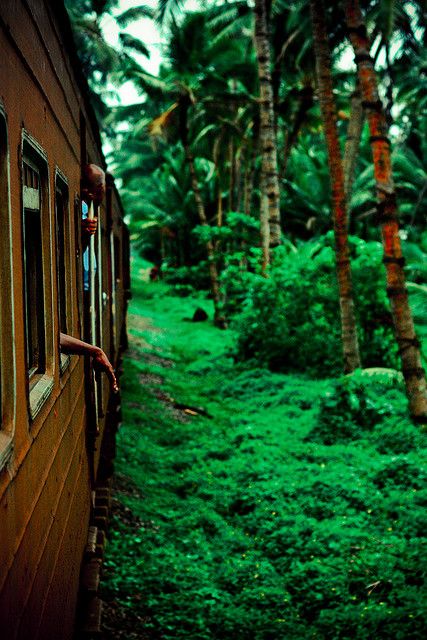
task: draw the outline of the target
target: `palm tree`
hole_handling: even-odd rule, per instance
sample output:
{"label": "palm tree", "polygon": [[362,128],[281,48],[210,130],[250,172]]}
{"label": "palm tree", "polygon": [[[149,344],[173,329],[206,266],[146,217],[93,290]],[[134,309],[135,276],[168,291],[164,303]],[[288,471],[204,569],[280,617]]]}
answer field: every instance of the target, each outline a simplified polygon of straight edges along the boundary
{"label": "palm tree", "polygon": [[[189,92],[181,97],[179,104],[179,134],[184,150],[186,160],[189,170],[193,194],[201,226],[207,228],[209,227],[203,200],[195,167],[194,160],[188,136],[188,111],[192,103],[192,97]],[[211,285],[211,290],[214,306],[214,324],[220,328],[225,329],[227,326],[223,313],[217,266],[214,247],[212,239],[208,238],[206,241],[206,247]]]}
{"label": "palm tree", "polygon": [[427,421],[427,385],[420,352],[420,345],[416,336],[408,298],[403,267],[404,263],[399,234],[398,209],[391,165],[390,142],[388,136],[388,128],[384,109],[378,93],[377,81],[372,59],[369,53],[369,42],[365,25],[358,0],[345,0],[346,21],[351,43],[354,50],[364,107],[370,130],[378,208],[378,217],[381,224],[384,252],[384,260],[387,276],[387,291],[390,302],[396,338],[402,363],[402,371],[405,381],[411,414],[416,419],[423,422]]}
{"label": "palm tree", "polygon": [[343,159],[344,182],[347,204],[347,208],[351,197],[352,189],[355,173],[359,149],[362,133],[364,121],[364,117],[360,89],[357,82],[355,90],[351,97],[351,106]]}
{"label": "palm tree", "polygon": [[255,0],[254,15],[254,41],[258,64],[258,69],[260,104],[260,148],[262,156],[261,183],[261,192],[264,197],[261,201],[261,221],[263,256],[263,272],[269,263],[269,247],[274,247],[280,244],[281,240],[280,209],[280,201],[277,160],[277,147],[276,143],[271,72],[271,61],[266,0]]}
{"label": "palm tree", "polygon": [[316,59],[316,67],[320,105],[323,119],[325,135],[328,151],[328,158],[330,171],[333,203],[333,215],[335,239],[336,263],[340,303],[342,339],[344,362],[344,370],[347,374],[360,366],[360,360],[353,298],[347,229],[347,218],[346,197],[344,185],[344,176],[337,127],[337,118],[332,86],[331,62],[324,16],[323,2],[316,0],[311,0],[310,4],[313,26],[314,48]]}
{"label": "palm tree", "polygon": [[105,40],[102,24],[104,18],[115,21],[118,28],[124,28],[133,21],[142,18],[153,18],[153,11],[145,5],[136,6],[113,17],[111,11],[115,3],[111,0],[107,0],[100,2],[96,0],[65,0],[65,4],[71,23],[75,42],[84,75],[88,82],[91,100],[99,122],[104,125],[109,112],[105,102],[105,95],[110,92],[108,85],[110,81],[119,86],[124,79],[123,70],[128,66],[136,65],[130,54],[136,52],[149,58],[149,51],[143,42],[124,32],[119,32],[119,47],[114,47]]}
{"label": "palm tree", "polygon": [[[241,75],[245,68],[238,41],[219,36],[213,38],[207,26],[207,17],[202,13],[196,12],[188,15],[181,25],[172,24],[169,51],[169,63],[161,69],[159,78],[154,78],[138,69],[128,71],[128,76],[141,86],[151,99],[149,104],[144,106],[145,112],[155,104],[167,107],[164,112],[148,121],[151,134],[161,137],[168,128],[168,139],[176,134],[183,147],[200,225],[206,228],[210,227],[194,155],[197,150],[195,143],[210,133],[211,146],[209,150],[214,164],[218,137],[215,131],[223,129],[229,136],[223,147],[234,150],[229,162],[231,169],[236,166],[236,157],[240,144],[230,144],[234,137],[229,132],[238,130],[238,110],[241,97],[246,102],[248,97],[246,91],[240,94],[229,86],[229,77],[236,65]],[[214,243],[208,234],[204,234],[212,292],[215,309],[215,324],[222,327],[226,324],[221,309],[221,298],[218,281],[218,272]],[[233,200],[234,185],[232,180],[229,190],[230,201]],[[222,203],[221,193],[218,201]],[[234,169],[232,178],[237,174]]]}

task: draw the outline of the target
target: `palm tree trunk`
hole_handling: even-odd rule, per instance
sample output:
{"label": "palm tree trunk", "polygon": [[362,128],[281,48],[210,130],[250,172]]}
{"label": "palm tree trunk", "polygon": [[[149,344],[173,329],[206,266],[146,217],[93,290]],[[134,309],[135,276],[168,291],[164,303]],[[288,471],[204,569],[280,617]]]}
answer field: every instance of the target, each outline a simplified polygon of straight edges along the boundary
{"label": "palm tree trunk", "polygon": [[222,192],[220,176],[218,173],[217,182],[218,180],[217,189],[217,225],[218,227],[222,227],[223,223],[223,207]]}
{"label": "palm tree trunk", "polygon": [[[188,140],[188,129],[187,114],[189,105],[184,97],[181,102],[180,117],[180,135],[184,150],[186,161],[189,169],[192,188],[200,224],[207,227],[209,226],[195,168],[194,160]],[[213,242],[209,239],[206,243],[206,247],[211,285],[211,290],[214,306],[214,324],[223,329],[227,327],[226,322],[221,310],[221,295],[219,285],[218,273]]]}
{"label": "palm tree trunk", "polygon": [[256,112],[253,119],[252,138],[252,148],[250,158],[248,156],[245,173],[244,184],[244,213],[249,216],[251,213],[252,198],[254,185],[254,181],[256,169],[256,162],[259,152],[259,114]]}
{"label": "palm tree trunk", "polygon": [[299,102],[298,109],[293,119],[291,128],[287,130],[282,158],[282,165],[280,171],[280,177],[283,178],[286,174],[287,165],[293,147],[298,137],[298,135],[305,122],[308,111],[314,105],[314,91],[310,80],[306,80],[305,84],[299,93]]}
{"label": "palm tree trunk", "polygon": [[310,0],[319,97],[328,152],[328,158],[330,171],[333,202],[333,216],[335,239],[336,265],[341,313],[341,322],[344,365],[344,371],[348,373],[360,366],[360,361],[354,307],[348,243],[346,200],[344,186],[344,176],[337,129],[337,117],[332,87],[331,62],[324,16],[323,2],[319,0]]}
{"label": "palm tree trunk", "polygon": [[360,89],[357,83],[356,89],[351,97],[351,105],[350,118],[348,126],[343,159],[344,180],[347,203],[347,209],[350,202],[357,161],[364,121],[364,117]]}
{"label": "palm tree trunk", "polygon": [[[268,246],[272,248],[280,244],[281,240],[280,211],[280,203],[277,158],[277,146],[275,134],[272,84],[271,75],[271,63],[270,46],[267,22],[266,0],[255,0],[254,14],[255,18],[255,34],[254,41],[258,63],[258,73],[260,89],[260,142],[262,157],[262,170],[261,185],[262,191],[266,194],[268,207],[261,206],[261,228],[269,227],[269,239]],[[265,236],[262,240],[263,247],[266,242]],[[263,220],[262,216],[268,218]]]}
{"label": "palm tree trunk", "polygon": [[420,345],[416,336],[408,299],[403,267],[404,263],[399,235],[398,212],[395,189],[392,174],[390,144],[385,112],[378,93],[377,80],[372,59],[369,53],[369,43],[363,17],[357,0],[346,0],[345,5],[347,26],[351,43],[354,49],[363,103],[370,129],[376,186],[378,219],[381,225],[384,250],[384,260],[387,276],[387,292],[390,302],[396,338],[402,363],[402,371],[405,381],[411,415],[418,421],[423,422],[427,421],[427,388],[425,374],[421,360]]}
{"label": "palm tree trunk", "polygon": [[232,138],[230,138],[228,146],[229,172],[229,184],[228,207],[228,211],[235,211],[235,184],[236,180],[235,169],[235,152],[234,143]]}

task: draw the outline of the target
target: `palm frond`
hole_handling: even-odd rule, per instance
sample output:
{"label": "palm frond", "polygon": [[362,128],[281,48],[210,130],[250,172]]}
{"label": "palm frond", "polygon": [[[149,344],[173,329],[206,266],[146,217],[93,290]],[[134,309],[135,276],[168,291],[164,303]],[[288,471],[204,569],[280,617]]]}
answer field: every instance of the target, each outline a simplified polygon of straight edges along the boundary
{"label": "palm frond", "polygon": [[150,53],[148,49],[144,43],[139,39],[127,33],[121,32],[119,35],[120,40],[124,48],[130,49],[136,52],[149,58],[150,57]]}
{"label": "palm frond", "polygon": [[115,17],[117,23],[121,28],[125,28],[131,23],[142,18],[148,18],[153,19],[154,15],[153,9],[147,5],[138,5],[140,6],[133,7],[116,16]]}
{"label": "palm frond", "polygon": [[159,0],[158,7],[156,12],[155,17],[159,24],[163,24],[167,15],[177,10],[181,10],[183,4],[183,0]]}
{"label": "palm frond", "polygon": [[175,102],[165,111],[153,120],[148,124],[148,131],[151,136],[160,136],[164,135],[166,129],[169,125],[171,121],[175,109],[179,106],[179,102]]}

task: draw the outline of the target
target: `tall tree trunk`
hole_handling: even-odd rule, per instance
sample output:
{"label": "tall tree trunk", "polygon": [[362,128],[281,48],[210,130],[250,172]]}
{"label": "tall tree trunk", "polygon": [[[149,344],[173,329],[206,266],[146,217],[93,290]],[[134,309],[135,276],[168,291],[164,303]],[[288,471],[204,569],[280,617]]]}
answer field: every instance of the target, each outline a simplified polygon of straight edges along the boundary
{"label": "tall tree trunk", "polygon": [[404,263],[399,235],[398,212],[395,189],[392,175],[390,145],[388,130],[384,109],[378,93],[377,80],[372,59],[369,53],[369,43],[363,17],[357,0],[346,0],[345,5],[347,26],[351,43],[354,50],[363,102],[370,130],[377,195],[378,219],[381,225],[384,250],[384,260],[387,276],[387,293],[390,301],[395,333],[402,364],[402,371],[405,381],[411,414],[417,420],[423,422],[427,421],[427,390],[425,374],[422,365],[419,343],[416,336],[408,298],[403,267]]}
{"label": "tall tree trunk", "polygon": [[268,217],[268,198],[265,189],[265,185],[261,174],[260,181],[260,231],[262,255],[261,272],[264,277],[269,277],[267,272],[270,262],[270,229]]}
{"label": "tall tree trunk", "polygon": [[259,115],[256,111],[253,119],[252,138],[252,148],[250,156],[247,159],[244,182],[244,213],[249,216],[251,213],[252,198],[257,159],[259,151],[259,138],[260,130]]}
{"label": "tall tree trunk", "polygon": [[[191,183],[199,219],[202,226],[209,227],[202,197],[194,164],[194,160],[188,140],[188,127],[187,114],[189,106],[189,99],[183,98],[181,103],[180,116],[180,135],[184,150],[186,160],[190,174]],[[227,325],[221,309],[221,298],[217,266],[215,256],[214,246],[211,240],[208,240],[205,245],[207,254],[211,286],[211,290],[214,306],[214,324],[221,328],[226,328]]]}
{"label": "tall tree trunk", "polygon": [[235,166],[234,170],[235,176],[235,199],[235,207],[234,211],[241,212],[242,190],[242,164],[244,164],[244,160],[245,152],[244,146],[241,144],[238,148],[235,155],[234,160]]}
{"label": "tall tree trunk", "polygon": [[286,133],[284,149],[282,156],[282,164],[280,172],[281,177],[285,177],[288,162],[292,148],[296,141],[299,133],[305,121],[308,112],[314,103],[314,92],[310,80],[305,82],[305,86],[299,91],[299,103],[297,111],[292,120],[292,126]]}
{"label": "tall tree trunk", "polygon": [[[255,0],[254,14],[255,18],[255,35],[254,40],[258,64],[258,73],[260,89],[260,142],[262,157],[262,169],[261,186],[262,192],[266,194],[268,207],[261,206],[261,216],[267,217],[267,221],[261,219],[261,228],[269,227],[269,247],[274,247],[280,244],[281,240],[280,211],[280,204],[277,157],[277,145],[275,136],[273,98],[271,75],[271,63],[270,46],[267,22],[266,0]],[[266,242],[265,236],[262,241],[263,246]],[[261,195],[261,203],[263,199]]]}
{"label": "tall tree trunk", "polygon": [[217,225],[218,227],[222,227],[223,223],[223,209],[222,190],[221,186],[220,175],[218,174],[217,178],[218,182],[217,187]]}
{"label": "tall tree trunk", "polygon": [[335,239],[336,264],[341,314],[341,322],[344,365],[344,371],[348,373],[360,366],[360,362],[352,288],[351,273],[348,244],[346,200],[344,188],[344,177],[338,136],[336,108],[333,95],[331,68],[331,62],[324,16],[323,2],[319,0],[310,0],[319,97],[328,152],[328,158],[330,171],[333,202],[333,216]]}
{"label": "tall tree trunk", "polygon": [[229,184],[228,207],[228,211],[235,211],[235,186],[236,182],[235,167],[235,153],[234,142],[231,136],[228,145],[229,174]]}
{"label": "tall tree trunk", "polygon": [[347,203],[347,209],[350,202],[357,161],[364,121],[364,116],[360,89],[357,82],[355,90],[351,97],[351,108],[343,159],[344,180]]}

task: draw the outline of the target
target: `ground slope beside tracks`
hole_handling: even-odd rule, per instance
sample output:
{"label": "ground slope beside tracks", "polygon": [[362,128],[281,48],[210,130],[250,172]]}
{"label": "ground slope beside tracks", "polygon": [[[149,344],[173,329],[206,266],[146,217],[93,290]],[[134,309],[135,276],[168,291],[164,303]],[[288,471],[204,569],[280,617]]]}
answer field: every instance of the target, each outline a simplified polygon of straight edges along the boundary
{"label": "ground slope beside tracks", "polygon": [[[119,430],[112,518],[102,584],[104,639],[227,640],[287,640],[355,638],[419,639],[425,632],[426,517],[425,450],[420,432],[405,418],[405,401],[400,389],[385,380],[366,381],[362,372],[349,380],[312,380],[304,376],[275,374],[263,369],[250,369],[232,361],[233,331],[220,331],[213,326],[211,301],[201,298],[178,298],[164,283],[135,283],[129,323],[129,345],[123,381],[123,424]],[[193,323],[188,320],[200,305],[210,317],[206,322]]]}

